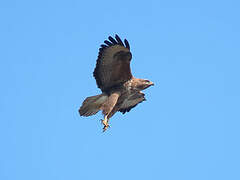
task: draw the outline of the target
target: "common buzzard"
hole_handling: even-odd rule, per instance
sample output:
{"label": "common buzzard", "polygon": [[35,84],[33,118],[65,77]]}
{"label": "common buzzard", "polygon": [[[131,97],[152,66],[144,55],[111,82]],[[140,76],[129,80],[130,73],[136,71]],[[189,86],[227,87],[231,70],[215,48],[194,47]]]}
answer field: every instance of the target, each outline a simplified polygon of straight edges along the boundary
{"label": "common buzzard", "polygon": [[146,100],[144,96],[146,95],[140,91],[154,85],[151,81],[144,79],[140,79],[133,77],[130,67],[130,62],[132,58],[132,55],[130,51],[130,46],[126,38],[123,43],[119,36],[115,34],[115,39],[109,35],[108,39],[110,40],[105,40],[101,47],[99,51],[98,57],[95,69],[93,73],[96,80],[97,85],[103,93],[95,96],[87,97],[82,104],[79,110],[80,116],[90,116],[95,114],[101,110],[104,116],[102,123],[104,125],[103,130],[104,132],[109,126],[109,120],[118,110],[124,114],[129,111],[140,103]]}

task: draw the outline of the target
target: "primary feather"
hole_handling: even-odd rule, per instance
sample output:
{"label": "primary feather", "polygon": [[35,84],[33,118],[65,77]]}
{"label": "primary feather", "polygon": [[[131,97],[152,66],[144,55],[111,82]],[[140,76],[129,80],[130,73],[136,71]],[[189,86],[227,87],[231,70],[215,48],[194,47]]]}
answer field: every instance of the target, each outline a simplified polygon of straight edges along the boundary
{"label": "primary feather", "polygon": [[96,66],[94,70],[93,74],[96,80],[97,86],[102,90],[102,94],[86,98],[79,110],[80,116],[89,116],[95,114],[101,109],[105,117],[110,118],[118,111],[122,112],[123,114],[130,111],[133,108],[145,100],[145,94],[140,91],[143,90],[153,85],[151,81],[143,79],[134,78],[131,72],[130,64],[132,57],[130,50],[130,46],[128,41],[124,38],[124,44],[118,35],[115,35],[115,39],[110,36],[104,42],[99,50]]}

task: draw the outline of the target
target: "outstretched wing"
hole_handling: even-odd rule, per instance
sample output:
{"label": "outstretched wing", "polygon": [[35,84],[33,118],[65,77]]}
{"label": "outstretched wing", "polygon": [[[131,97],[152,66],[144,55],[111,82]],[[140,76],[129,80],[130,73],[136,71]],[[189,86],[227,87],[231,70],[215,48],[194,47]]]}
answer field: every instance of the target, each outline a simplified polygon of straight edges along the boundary
{"label": "outstretched wing", "polygon": [[98,87],[103,91],[105,91],[111,87],[120,85],[125,82],[131,79],[132,77],[130,66],[130,62],[132,57],[130,50],[130,47],[128,42],[125,38],[124,42],[124,44],[117,34],[116,34],[115,39],[110,36],[108,37],[109,41],[107,40],[104,41],[105,44],[101,45],[101,48],[99,49],[99,53],[95,69],[93,74],[96,80],[97,84]]}
{"label": "outstretched wing", "polygon": [[133,94],[132,94],[125,99],[124,100],[119,109],[119,111],[123,113],[124,115],[127,111],[128,113],[131,109],[135,107],[140,103],[146,100],[144,96],[145,96],[145,94],[139,91],[137,91]]}

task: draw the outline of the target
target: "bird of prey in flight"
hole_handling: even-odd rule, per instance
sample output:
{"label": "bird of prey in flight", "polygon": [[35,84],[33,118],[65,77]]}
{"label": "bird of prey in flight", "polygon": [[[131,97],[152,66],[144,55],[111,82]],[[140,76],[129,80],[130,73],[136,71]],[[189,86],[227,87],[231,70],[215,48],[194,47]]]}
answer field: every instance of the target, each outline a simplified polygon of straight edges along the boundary
{"label": "bird of prey in flight", "polygon": [[155,85],[150,80],[144,79],[135,78],[131,72],[130,64],[132,56],[129,43],[125,38],[123,42],[117,34],[114,38],[110,36],[104,42],[99,50],[98,58],[96,64],[93,74],[96,80],[97,86],[101,89],[102,93],[98,95],[87,97],[82,104],[79,110],[80,116],[90,116],[95,114],[101,110],[105,118],[102,121],[103,126],[103,131],[106,131],[109,126],[109,120],[115,113],[119,111],[124,114],[129,111],[140,103],[146,100],[145,98],[145,94],[141,91],[149,87]]}

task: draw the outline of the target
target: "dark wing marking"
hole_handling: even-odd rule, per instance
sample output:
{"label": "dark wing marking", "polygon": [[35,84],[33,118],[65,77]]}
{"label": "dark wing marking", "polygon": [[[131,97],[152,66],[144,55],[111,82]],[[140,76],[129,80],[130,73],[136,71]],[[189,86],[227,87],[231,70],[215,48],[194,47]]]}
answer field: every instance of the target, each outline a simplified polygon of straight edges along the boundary
{"label": "dark wing marking", "polygon": [[135,92],[137,93],[132,94],[125,99],[121,105],[119,109],[119,111],[123,113],[124,115],[127,111],[128,112],[133,108],[135,107],[140,103],[146,100],[144,96],[145,96],[145,94],[139,91]]}
{"label": "dark wing marking", "polygon": [[117,44],[117,42],[114,38],[113,39],[110,35],[108,39],[114,44]]}
{"label": "dark wing marking", "polygon": [[98,58],[97,61],[95,69],[93,74],[96,80],[97,84],[97,85],[102,91],[106,91],[110,88],[114,86],[122,85],[125,82],[131,79],[132,77],[130,66],[130,62],[132,57],[129,44],[127,40],[124,40],[125,46],[124,45],[120,38],[116,34],[115,39],[110,36],[108,39],[110,40],[105,40],[104,43],[99,50]]}
{"label": "dark wing marking", "polygon": [[110,46],[114,45],[110,42],[106,40],[103,42],[109,46]]}
{"label": "dark wing marking", "polygon": [[126,46],[126,49],[127,47],[130,51],[130,46],[127,40],[125,39],[124,38],[124,42]]}
{"label": "dark wing marking", "polygon": [[115,37],[119,45],[124,46],[123,42],[122,41],[118,35],[115,35]]}
{"label": "dark wing marking", "polygon": [[107,48],[109,46],[102,44],[101,47],[103,48]]}

